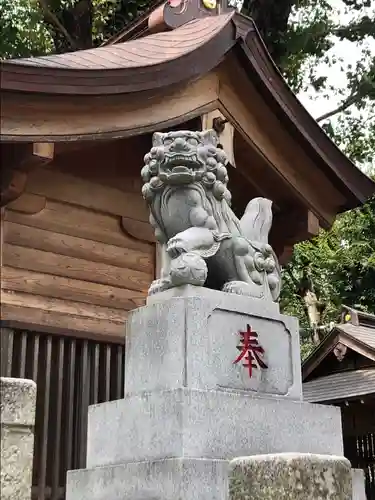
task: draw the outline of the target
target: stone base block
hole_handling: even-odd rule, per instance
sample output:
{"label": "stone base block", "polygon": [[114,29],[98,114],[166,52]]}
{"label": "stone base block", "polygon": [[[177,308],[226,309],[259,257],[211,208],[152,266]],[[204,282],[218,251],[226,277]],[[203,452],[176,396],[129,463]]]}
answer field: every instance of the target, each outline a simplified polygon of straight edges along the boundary
{"label": "stone base block", "polygon": [[[183,387],[206,390],[241,390],[254,394],[276,395],[301,400],[302,392],[298,323],[296,319],[279,313],[277,304],[267,301],[198,287],[184,286],[149,297],[147,306],[132,311],[128,316],[126,337],[125,390],[126,396],[140,392]],[[241,351],[245,344],[243,332],[251,331],[250,345],[258,344],[263,351],[249,350]],[[241,353],[243,358],[236,361]]]}
{"label": "stone base block", "polygon": [[73,471],[68,472],[67,477],[66,500],[227,500],[228,494],[228,462],[217,460],[183,459],[176,458],[150,462],[142,462]]}
{"label": "stone base block", "polygon": [[321,454],[343,455],[340,412],[338,408],[295,401],[283,398],[256,397],[240,392],[177,389],[136,395],[127,398],[89,407],[87,467],[91,467],[173,457],[217,459],[232,459],[237,456],[285,452],[322,453]]}
{"label": "stone base block", "polygon": [[343,457],[303,454],[278,454],[239,458],[230,463],[229,494],[230,500],[319,500],[352,500],[352,484],[350,462]]}
{"label": "stone base block", "polygon": [[1,378],[0,384],[1,446],[1,467],[0,500],[31,500],[31,494],[34,436],[34,429],[36,398],[36,384],[31,380],[8,378]]}
{"label": "stone base block", "polygon": [[352,469],[352,473],[353,495],[353,500],[366,500],[365,485],[365,478],[364,471],[361,469]]}

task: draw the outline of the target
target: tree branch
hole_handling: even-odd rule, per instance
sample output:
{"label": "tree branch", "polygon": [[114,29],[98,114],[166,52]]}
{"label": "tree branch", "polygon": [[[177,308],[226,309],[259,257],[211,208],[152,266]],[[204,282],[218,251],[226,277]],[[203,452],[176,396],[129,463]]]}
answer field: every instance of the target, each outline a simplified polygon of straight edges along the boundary
{"label": "tree branch", "polygon": [[42,9],[47,20],[64,36],[70,45],[72,49],[78,49],[77,44],[55,14],[50,10],[48,4],[47,5],[48,0],[39,0],[39,3]]}
{"label": "tree branch", "polygon": [[344,111],[357,102],[359,102],[362,97],[360,93],[359,94],[358,92],[353,95],[348,97],[341,105],[334,109],[324,114],[317,118],[316,119],[317,122],[330,118],[335,115],[339,113]]}
{"label": "tree branch", "polygon": [[289,267],[288,266],[284,268],[286,272],[287,272],[293,283],[296,288],[300,287],[299,286],[299,282],[295,277]]}

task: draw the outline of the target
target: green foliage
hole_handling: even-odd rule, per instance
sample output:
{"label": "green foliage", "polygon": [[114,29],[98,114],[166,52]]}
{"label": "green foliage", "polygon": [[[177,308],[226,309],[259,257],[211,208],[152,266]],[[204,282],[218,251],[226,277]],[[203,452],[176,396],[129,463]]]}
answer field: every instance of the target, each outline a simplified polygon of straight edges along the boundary
{"label": "green foliage", "polygon": [[0,0],[0,58],[22,57],[42,55],[53,51],[53,41],[48,26],[44,23],[42,12],[37,8],[36,1],[32,0]]}
{"label": "green foliage", "polygon": [[153,0],[114,0],[114,8],[103,27],[101,35],[103,40],[107,39],[112,36],[117,34],[153,5],[156,2]]}
{"label": "green foliage", "polygon": [[117,33],[146,10],[154,2],[150,0],[0,0],[0,58],[4,59],[43,55],[52,52],[58,53],[98,46],[112,35]]}
{"label": "green foliage", "polygon": [[313,240],[301,243],[295,246],[293,258],[283,271],[284,286],[282,292],[281,305],[284,312],[300,317],[301,329],[301,335],[305,351],[310,352],[312,345],[312,332],[304,305],[303,296],[306,278],[313,287],[318,299],[318,307],[321,313],[320,324],[329,326],[329,322],[337,322],[343,304],[365,311],[375,313],[375,196],[367,203],[361,207],[345,213],[338,217],[331,230],[323,231]]}

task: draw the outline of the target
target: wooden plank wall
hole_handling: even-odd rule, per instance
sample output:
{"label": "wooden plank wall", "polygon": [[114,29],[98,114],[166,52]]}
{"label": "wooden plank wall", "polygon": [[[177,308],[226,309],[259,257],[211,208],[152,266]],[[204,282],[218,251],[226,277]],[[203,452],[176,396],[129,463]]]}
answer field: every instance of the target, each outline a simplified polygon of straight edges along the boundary
{"label": "wooden plank wall", "polygon": [[151,230],[148,222],[148,212],[140,193],[139,173],[141,166],[141,158],[134,158],[131,168],[122,164],[124,144],[112,143],[89,151],[73,152],[63,155],[47,167],[39,169],[29,175],[26,191],[20,198],[8,206],[3,217],[4,224],[1,282],[2,319],[18,321],[32,325],[87,332],[88,336],[123,336],[127,311],[144,303],[146,292],[155,274],[155,247]]}

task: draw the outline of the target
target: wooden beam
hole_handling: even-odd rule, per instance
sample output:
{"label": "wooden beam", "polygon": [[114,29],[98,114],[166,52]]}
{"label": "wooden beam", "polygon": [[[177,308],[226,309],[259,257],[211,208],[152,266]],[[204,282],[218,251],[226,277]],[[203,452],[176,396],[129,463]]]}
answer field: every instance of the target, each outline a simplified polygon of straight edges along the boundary
{"label": "wooden beam", "polygon": [[306,232],[309,238],[317,236],[319,233],[320,228],[319,219],[309,210],[307,213],[307,223]]}
{"label": "wooden beam", "polygon": [[37,157],[46,159],[51,160],[54,158],[54,153],[55,147],[53,143],[34,143],[33,146],[33,155],[37,156]]}
{"label": "wooden beam", "polygon": [[114,309],[119,309],[122,311],[131,310],[139,305],[143,305],[145,294],[136,292],[122,288],[69,278],[5,266],[2,269],[2,289],[12,292],[21,292],[39,296],[59,299],[92,305],[108,307]]}
{"label": "wooden beam", "polygon": [[2,133],[4,141],[37,142],[73,142],[87,140],[127,137],[163,129],[185,122],[217,107],[218,78],[216,74],[210,73],[198,80],[172,86],[165,90],[141,92],[127,95],[101,96],[50,96],[35,94],[5,93],[2,100],[1,112],[4,119]]}
{"label": "wooden beam", "polygon": [[5,206],[14,201],[24,192],[26,186],[28,173],[45,164],[53,160],[54,154],[54,144],[45,144],[35,143],[31,145],[14,144],[2,145],[2,163],[1,186],[1,199],[0,206]]}
{"label": "wooden beam", "polygon": [[294,207],[275,214],[271,231],[270,238],[271,243],[279,259],[281,265],[285,265],[290,259],[293,253],[294,244],[311,238],[318,235],[320,227],[317,217],[310,211],[303,207]]}
{"label": "wooden beam", "polygon": [[231,121],[251,148],[256,150],[264,159],[267,164],[267,168],[272,169],[277,175],[280,181],[286,181],[293,196],[317,215],[324,226],[329,227],[332,223],[336,214],[345,202],[344,197],[304,151],[299,143],[293,138],[292,134],[281,125],[278,119],[236,61],[228,59],[217,70],[220,82],[219,93],[219,109],[227,119]]}
{"label": "wooden beam", "polygon": [[[234,154],[234,129],[233,125],[229,122],[219,110],[214,110],[214,111],[203,114],[201,118],[202,122],[202,130],[214,128],[218,135],[221,146],[222,145],[223,149],[227,155],[229,163],[234,167],[236,167],[235,159]],[[215,124],[215,119],[217,124],[217,120],[222,120],[223,124],[221,129],[216,131]]]}

